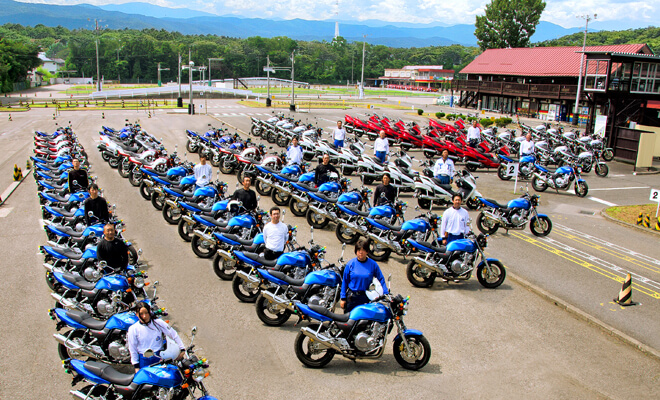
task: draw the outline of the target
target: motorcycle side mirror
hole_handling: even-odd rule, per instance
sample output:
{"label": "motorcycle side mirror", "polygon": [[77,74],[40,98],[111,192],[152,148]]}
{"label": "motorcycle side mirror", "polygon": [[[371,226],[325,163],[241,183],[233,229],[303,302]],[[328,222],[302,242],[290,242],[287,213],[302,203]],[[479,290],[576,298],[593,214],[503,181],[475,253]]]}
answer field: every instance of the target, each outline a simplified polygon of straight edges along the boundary
{"label": "motorcycle side mirror", "polygon": [[91,217],[95,214],[91,211],[90,211],[86,214],[90,217]]}
{"label": "motorcycle side mirror", "polygon": [[195,326],[194,325],[191,331],[191,334],[194,335],[195,335],[197,331],[197,327]]}
{"label": "motorcycle side mirror", "polygon": [[388,276],[388,282],[387,280],[388,286],[388,291],[391,291],[391,283],[392,279],[392,275],[391,272]]}
{"label": "motorcycle side mirror", "polygon": [[260,201],[260,197],[261,198],[258,194],[257,199],[257,201]]}
{"label": "motorcycle side mirror", "polygon": [[143,252],[141,248],[137,251],[138,256],[142,255],[142,251]]}
{"label": "motorcycle side mirror", "polygon": [[286,209],[282,209],[281,211],[281,215],[283,216],[286,215]]}
{"label": "motorcycle side mirror", "polygon": [[153,350],[151,349],[147,349],[144,353],[144,357],[147,358],[153,357],[155,354]]}
{"label": "motorcycle side mirror", "polygon": [[107,262],[105,261],[99,261],[98,265],[99,265],[100,268],[106,268],[107,266]]}
{"label": "motorcycle side mirror", "polygon": [[414,209],[416,210],[414,211],[419,211],[419,209],[420,209],[418,205],[417,206],[416,205]]}

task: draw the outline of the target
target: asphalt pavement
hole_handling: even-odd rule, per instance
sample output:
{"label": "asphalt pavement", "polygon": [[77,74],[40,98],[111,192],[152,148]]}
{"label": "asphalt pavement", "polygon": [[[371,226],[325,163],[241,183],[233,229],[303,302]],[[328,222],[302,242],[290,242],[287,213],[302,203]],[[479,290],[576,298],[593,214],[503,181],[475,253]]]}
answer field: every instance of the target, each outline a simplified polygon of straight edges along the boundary
{"label": "asphalt pavement", "polygon": [[[233,107],[233,101],[215,100],[212,105],[225,106],[205,115],[189,116],[158,111],[152,118],[137,112],[108,111],[104,120],[94,112],[65,112],[59,120],[71,120],[107,198],[127,224],[126,237],[143,250],[150,280],[160,280],[159,296],[170,312],[170,320],[185,338],[193,325],[198,326],[198,351],[210,360],[212,375],[205,381],[217,398],[289,398],[298,391],[316,398],[378,397],[537,398],[655,398],[660,388],[660,362],[565,311],[508,278],[499,289],[486,290],[475,279],[459,284],[436,283],[431,289],[416,289],[406,281],[403,258],[395,257],[380,265],[386,275],[392,274],[393,292],[412,296],[406,326],[423,331],[434,349],[429,365],[419,372],[404,371],[394,360],[389,343],[382,359],[355,363],[337,356],[324,370],[305,369],[295,356],[292,343],[297,331],[293,319],[280,328],[265,327],[257,318],[253,306],[236,301],[228,282],[220,281],[213,272],[210,261],[196,258],[170,225],[129,183],[102,161],[95,147],[101,125],[120,127],[126,118],[139,120],[144,129],[163,139],[167,148],[185,152],[185,129],[203,131],[209,122],[217,126],[222,121],[247,132],[249,112],[269,114],[268,110]],[[588,198],[579,199],[573,194],[543,193],[540,210],[550,215],[555,227],[548,239],[534,238],[526,230],[492,235],[488,255],[502,260],[509,271],[658,350],[658,299],[655,295],[660,256],[656,237],[616,225],[597,214],[606,205]],[[43,277],[42,256],[36,254],[37,246],[47,240],[39,224],[40,213],[33,178],[28,178],[0,210],[0,237],[3,243],[0,319],[8,322],[0,325],[1,353],[0,398],[68,398],[70,377],[62,372],[52,334],[56,331],[46,312],[53,304]],[[55,121],[48,112],[33,110],[10,123],[0,117],[0,153],[5,163],[24,162],[31,150],[32,129],[53,130]],[[657,186],[657,176],[632,176],[630,167],[610,162],[611,178],[587,177],[591,190],[596,189],[598,199],[617,204],[646,203],[648,190],[629,188]],[[513,182],[501,182],[494,172],[477,172],[480,192],[502,201],[513,198]],[[633,283],[633,300],[643,304],[625,309],[608,303],[617,295],[624,269],[647,279]],[[342,251],[331,228],[314,231],[314,240],[329,247],[327,259],[335,261]],[[344,115],[343,110],[326,110],[296,115],[329,127]],[[310,240],[306,221],[287,213],[283,220],[298,226],[300,244]],[[388,116],[414,120],[418,117],[387,111]],[[413,217],[415,200],[410,197],[407,217]],[[233,189],[235,176],[221,176]],[[272,206],[270,199],[260,199],[263,210]],[[347,110],[352,115],[362,112]]]}

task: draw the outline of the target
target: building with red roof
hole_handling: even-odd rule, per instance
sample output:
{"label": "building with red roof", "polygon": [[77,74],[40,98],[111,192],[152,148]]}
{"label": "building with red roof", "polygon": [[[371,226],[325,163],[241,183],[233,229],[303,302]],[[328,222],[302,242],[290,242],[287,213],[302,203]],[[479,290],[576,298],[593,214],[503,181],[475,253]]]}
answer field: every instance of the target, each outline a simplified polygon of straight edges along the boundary
{"label": "building with red roof", "polygon": [[416,66],[406,66],[400,69],[385,69],[384,76],[374,79],[378,87],[378,80],[382,81],[382,86],[395,89],[423,91],[437,91],[442,83],[453,79],[455,71],[448,69],[444,69],[442,65],[418,65]]}

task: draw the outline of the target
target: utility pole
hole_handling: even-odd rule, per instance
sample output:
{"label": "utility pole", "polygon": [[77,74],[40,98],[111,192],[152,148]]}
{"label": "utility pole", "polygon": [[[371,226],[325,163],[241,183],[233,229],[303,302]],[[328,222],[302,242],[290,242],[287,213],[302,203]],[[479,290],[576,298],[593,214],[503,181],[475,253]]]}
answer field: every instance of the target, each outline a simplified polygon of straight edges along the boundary
{"label": "utility pole", "polygon": [[192,76],[194,64],[191,59],[191,45],[189,48],[189,102],[189,114],[192,115],[194,114],[193,96],[192,85]]}
{"label": "utility pole", "polygon": [[267,55],[267,64],[266,68],[267,74],[267,103],[271,100],[270,95],[270,70],[271,72],[270,66],[269,55]]}
{"label": "utility pole", "polygon": [[178,57],[178,98],[180,99],[182,98],[181,83],[181,73],[182,69],[181,64],[181,55],[179,52]]}
{"label": "utility pole", "polygon": [[295,61],[294,56],[295,50],[293,50],[291,56],[291,60],[292,64],[291,65],[291,82],[292,86],[291,91],[291,98],[290,111],[295,111],[294,90],[295,85],[294,84],[294,63]]}
{"label": "utility pole", "polygon": [[363,35],[364,40],[363,41],[363,47],[362,62],[361,81],[359,91],[359,99],[364,99],[364,77],[365,59],[366,39],[367,34]]}
{"label": "utility pole", "polygon": [[573,120],[572,122],[574,126],[577,126],[579,121],[579,104],[581,93],[582,80],[584,59],[585,57],[586,38],[587,36],[588,24],[591,19],[597,19],[597,14],[593,14],[593,18],[591,15],[586,15],[578,16],[578,18],[582,18],[586,20],[583,40],[582,53],[580,62],[580,66],[577,91],[575,105],[573,115]]}
{"label": "utility pole", "polygon": [[169,68],[161,68],[161,64],[159,61],[158,66],[158,87],[160,87],[162,86],[161,77],[161,71],[169,71]]}
{"label": "utility pole", "polygon": [[96,55],[97,77],[97,91],[100,92],[101,90],[100,72],[99,59],[99,43],[98,34],[99,28],[97,19],[95,19],[95,28],[96,38],[95,43],[96,51]]}

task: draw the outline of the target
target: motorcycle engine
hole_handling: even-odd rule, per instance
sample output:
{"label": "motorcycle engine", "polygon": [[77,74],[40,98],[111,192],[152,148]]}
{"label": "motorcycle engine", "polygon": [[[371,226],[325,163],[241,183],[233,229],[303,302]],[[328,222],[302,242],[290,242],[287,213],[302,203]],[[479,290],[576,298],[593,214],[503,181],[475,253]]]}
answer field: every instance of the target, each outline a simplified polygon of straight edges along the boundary
{"label": "motorcycle engine", "polygon": [[171,400],[174,396],[174,388],[167,389],[163,388],[159,388],[157,393],[155,393],[156,397],[157,400]]}
{"label": "motorcycle engine", "polygon": [[523,209],[519,209],[510,216],[510,221],[512,225],[517,226],[521,225],[526,222],[528,211]]}
{"label": "motorcycle engine", "polygon": [[371,351],[378,347],[382,343],[382,339],[384,336],[386,328],[386,324],[381,324],[375,321],[368,330],[358,333],[355,338],[354,342],[355,346],[358,350],[366,353]]}
{"label": "motorcycle engine", "polygon": [[474,260],[474,255],[469,253],[463,253],[461,257],[453,261],[450,266],[453,273],[459,276],[467,272],[470,268],[472,264],[473,258]]}
{"label": "motorcycle engine", "polygon": [[114,302],[107,301],[109,300],[107,299],[101,299],[97,304],[97,308],[98,312],[100,315],[108,317],[114,315],[116,312],[116,308]]}
{"label": "motorcycle engine", "polygon": [[83,275],[86,280],[91,282],[95,282],[99,280],[102,276],[100,271],[95,268],[91,267],[89,267],[84,270]]}
{"label": "motorcycle engine", "polygon": [[114,341],[109,344],[108,349],[108,353],[110,357],[119,362],[127,361],[130,357],[130,353],[128,348],[122,342],[118,341]]}
{"label": "motorcycle engine", "polygon": [[334,296],[335,289],[329,287],[325,287],[321,293],[314,295],[309,298],[308,304],[319,305],[324,307],[330,304]]}
{"label": "motorcycle engine", "polygon": [[568,186],[569,181],[569,177],[568,175],[558,174],[553,175],[553,179],[557,188],[564,188]]}

